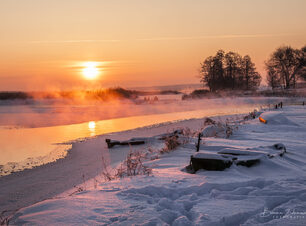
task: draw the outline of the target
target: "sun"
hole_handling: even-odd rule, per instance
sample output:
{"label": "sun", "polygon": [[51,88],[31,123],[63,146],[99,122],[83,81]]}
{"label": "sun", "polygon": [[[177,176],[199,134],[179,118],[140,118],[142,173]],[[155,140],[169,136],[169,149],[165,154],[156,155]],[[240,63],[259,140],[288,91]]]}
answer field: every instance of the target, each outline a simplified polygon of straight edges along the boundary
{"label": "sun", "polygon": [[87,62],[83,64],[84,67],[82,71],[83,75],[86,79],[93,80],[97,78],[99,74],[99,69],[97,67],[97,63],[93,62]]}

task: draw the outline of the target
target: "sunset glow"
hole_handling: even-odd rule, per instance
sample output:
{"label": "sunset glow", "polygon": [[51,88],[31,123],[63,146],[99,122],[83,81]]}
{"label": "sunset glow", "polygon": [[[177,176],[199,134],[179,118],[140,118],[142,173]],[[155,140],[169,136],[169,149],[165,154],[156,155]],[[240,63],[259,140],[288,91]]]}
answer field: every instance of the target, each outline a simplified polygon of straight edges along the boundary
{"label": "sunset glow", "polygon": [[99,74],[99,69],[98,71],[97,64],[94,62],[86,62],[84,65],[84,67],[82,71],[83,75],[86,79],[93,80],[97,78]]}
{"label": "sunset glow", "polygon": [[69,0],[0,0],[0,225],[232,225],[305,225],[305,217],[306,112],[306,0]]}
{"label": "sunset glow", "polygon": [[[205,58],[214,54],[220,49],[237,52],[243,55],[250,55],[258,70],[263,76],[263,83],[266,75],[264,63],[275,48],[284,45],[290,45],[295,48],[301,48],[305,43],[306,37],[305,20],[306,1],[298,0],[283,0],[255,1],[235,0],[231,1],[219,0],[213,1],[201,0],[192,1],[182,0],[145,1],[135,0],[131,1],[67,0],[26,1],[2,0],[0,4],[0,27],[1,31],[0,42],[0,90],[21,90],[28,91],[50,89],[71,89],[86,88],[95,81],[105,87],[113,87],[118,86],[127,87],[152,86],[176,84],[194,84],[199,83],[199,72],[200,64]],[[113,62],[107,67],[99,62]],[[69,68],[70,64],[77,66]]]}

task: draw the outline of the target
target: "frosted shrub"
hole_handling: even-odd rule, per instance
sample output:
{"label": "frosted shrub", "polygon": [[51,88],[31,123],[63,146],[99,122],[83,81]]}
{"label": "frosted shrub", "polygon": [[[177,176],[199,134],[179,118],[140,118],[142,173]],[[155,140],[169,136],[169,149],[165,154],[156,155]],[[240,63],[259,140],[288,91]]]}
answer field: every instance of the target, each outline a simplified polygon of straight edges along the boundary
{"label": "frosted shrub", "polygon": [[179,142],[184,145],[185,144],[187,144],[191,142],[192,138],[196,137],[198,133],[194,131],[193,131],[188,127],[184,128],[182,130],[182,135],[179,139]]}
{"label": "frosted shrub", "polygon": [[235,127],[229,124],[229,122],[223,123],[219,122],[214,124],[208,125],[203,129],[202,134],[203,137],[219,137],[228,138],[232,135],[235,128]]}
{"label": "frosted shrub", "polygon": [[228,124],[226,122],[225,127],[225,134],[226,138],[229,138],[233,133],[233,127],[232,127]]}
{"label": "frosted shrub", "polygon": [[258,118],[259,112],[255,109],[247,115],[243,117],[245,118],[243,118],[246,122],[246,120],[255,119],[257,116]]}
{"label": "frosted shrub", "polygon": [[0,225],[9,225],[10,217],[9,216],[5,216],[5,214],[9,211],[2,211],[0,215]]}
{"label": "frosted shrub", "polygon": [[161,154],[168,153],[173,150],[177,148],[181,143],[178,141],[178,137],[176,136],[170,136],[165,139],[165,147],[162,149],[160,151]]}
{"label": "frosted shrub", "polygon": [[115,176],[116,178],[120,178],[128,176],[145,175],[149,175],[152,173],[152,169],[147,166],[143,165],[143,161],[146,157],[146,156],[143,152],[139,151],[130,151],[126,159],[116,170]]}
{"label": "frosted shrub", "polygon": [[208,125],[215,125],[216,123],[217,122],[210,118],[205,118],[204,122],[203,126],[204,124],[204,127]]}
{"label": "frosted shrub", "polygon": [[104,158],[102,156],[102,176],[104,177],[105,181],[110,181],[114,179],[132,176],[141,175],[149,175],[152,173],[152,169],[147,166],[143,165],[143,160],[146,159],[146,154],[140,151],[133,151],[131,150],[128,154],[126,158],[123,163],[121,163],[119,167],[114,170],[112,170],[108,167],[106,162]]}
{"label": "frosted shrub", "polygon": [[111,172],[111,171],[108,166],[109,164],[108,165],[104,157],[102,155],[102,173],[101,173],[103,178],[107,181],[112,181],[110,180],[114,179],[114,177]]}
{"label": "frosted shrub", "polygon": [[126,172],[127,176],[144,175],[148,175],[151,173],[151,169],[150,169],[146,166],[143,165],[142,161],[145,157],[144,154],[139,151],[134,151],[136,152],[130,152],[127,157],[125,161],[126,167]]}

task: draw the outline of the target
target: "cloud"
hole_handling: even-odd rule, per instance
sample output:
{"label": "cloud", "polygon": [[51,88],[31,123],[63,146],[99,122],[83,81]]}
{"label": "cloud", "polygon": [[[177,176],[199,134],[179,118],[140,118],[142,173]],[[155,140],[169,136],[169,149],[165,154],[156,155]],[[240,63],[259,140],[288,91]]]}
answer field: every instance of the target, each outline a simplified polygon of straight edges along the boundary
{"label": "cloud", "polygon": [[89,43],[106,42],[119,42],[123,40],[107,39],[98,39],[100,40],[94,39],[89,39],[87,40],[51,40],[35,41],[30,41],[30,43],[37,44],[47,44],[52,43],[50,44],[55,43],[55,44],[58,43]]}
{"label": "cloud", "polygon": [[166,37],[160,37],[146,38],[128,39],[124,40],[124,39],[96,39],[74,40],[52,40],[34,41],[29,42],[35,44],[62,43],[84,43],[115,42],[137,41],[152,41],[183,40],[187,40],[208,39],[226,39],[247,38],[256,38],[273,37],[290,36],[297,35],[299,34],[291,33],[282,33],[280,34],[238,34],[220,35],[216,35],[194,36],[188,36]]}
{"label": "cloud", "polygon": [[286,33],[288,34],[283,33],[285,34],[241,34],[223,35],[214,35],[198,36],[194,36],[176,37],[160,37],[152,38],[136,39],[139,41],[153,41],[172,40],[187,40],[206,39],[226,39],[245,38],[256,38],[267,37],[271,37],[290,36],[295,35],[297,34]]}

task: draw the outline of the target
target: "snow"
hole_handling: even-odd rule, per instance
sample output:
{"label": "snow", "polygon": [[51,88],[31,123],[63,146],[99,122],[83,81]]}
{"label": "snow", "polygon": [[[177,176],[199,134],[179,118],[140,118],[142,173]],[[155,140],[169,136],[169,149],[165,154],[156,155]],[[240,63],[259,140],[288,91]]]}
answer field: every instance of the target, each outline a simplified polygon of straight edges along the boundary
{"label": "snow", "polygon": [[223,128],[216,125],[210,125],[206,126],[202,132],[202,136],[205,137],[212,137],[216,136],[221,133],[225,131],[224,130]]}
{"label": "snow", "polygon": [[[93,179],[82,182],[82,178],[73,182],[78,182],[83,191],[75,192],[76,188],[68,189],[69,184],[63,182],[67,177],[54,178],[53,182],[48,177],[48,184],[52,189],[57,188],[54,184],[64,183],[60,193],[50,192],[48,199],[18,210],[10,221],[14,225],[156,225],[306,225],[306,155],[305,151],[306,141],[306,108],[302,106],[285,106],[282,110],[269,111],[262,114],[268,122],[267,124],[260,123],[258,118],[240,123],[238,128],[228,139],[217,137],[207,137],[203,138],[199,155],[217,156],[218,152],[240,154],[250,157],[262,156],[259,164],[251,167],[238,166],[234,164],[229,168],[223,171],[210,171],[200,170],[195,174],[189,174],[183,169],[189,164],[190,156],[196,154],[194,145],[197,141],[197,137],[192,138],[190,143],[181,146],[172,152],[164,154],[153,160],[147,159],[145,164],[153,169],[152,175],[129,177],[103,182],[98,172],[92,173],[88,177]],[[71,152],[67,157],[78,160],[74,162],[63,159],[62,164],[53,163],[45,167],[49,172],[43,172],[46,178],[54,169],[53,165],[67,171],[73,179],[76,170],[80,175],[83,170],[89,172],[101,157],[101,149],[106,147],[105,140],[106,134],[80,143],[74,143]],[[196,119],[150,128],[144,128],[131,131],[107,135],[110,139],[125,140],[134,137],[150,137],[145,145],[137,146],[136,150],[160,150],[163,146],[163,141],[156,139],[158,135],[176,128],[188,127],[197,131],[202,131],[203,120]],[[116,146],[109,151],[108,159],[113,167],[119,164],[129,151],[129,147]],[[282,157],[278,155],[284,148],[286,152]],[[36,170],[37,175],[42,170],[39,166]],[[283,145],[278,145],[281,150],[277,149],[274,145],[279,143]],[[27,179],[34,175],[29,173]],[[267,154],[274,155],[270,159]]]}
{"label": "snow", "polygon": [[293,122],[284,116],[282,112],[267,112],[263,113],[259,116],[261,117],[267,121],[270,125],[290,125],[297,126],[297,124]]}
{"label": "snow", "polygon": [[218,154],[210,153],[205,153],[199,152],[201,153],[198,153],[192,156],[195,158],[209,159],[218,160],[227,161],[230,159],[225,155],[223,156]]}
{"label": "snow", "polygon": [[227,154],[236,155],[240,155],[240,157],[242,157],[241,155],[249,155],[247,156],[252,155],[261,154],[265,154],[264,152],[254,151],[244,150],[232,148],[225,148],[220,151],[217,152],[220,154]]}

